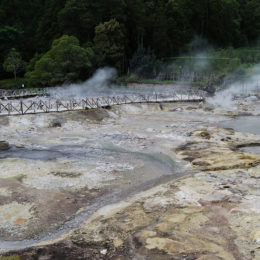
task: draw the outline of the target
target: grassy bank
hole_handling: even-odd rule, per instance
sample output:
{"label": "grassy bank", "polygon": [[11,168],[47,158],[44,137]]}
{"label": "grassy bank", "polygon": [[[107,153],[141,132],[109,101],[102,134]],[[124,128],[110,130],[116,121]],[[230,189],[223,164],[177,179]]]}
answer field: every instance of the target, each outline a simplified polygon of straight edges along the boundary
{"label": "grassy bank", "polygon": [[25,84],[25,79],[23,78],[17,78],[16,81],[13,79],[6,79],[0,80],[0,89],[17,89],[22,88],[22,84],[24,84],[25,86],[26,82]]}

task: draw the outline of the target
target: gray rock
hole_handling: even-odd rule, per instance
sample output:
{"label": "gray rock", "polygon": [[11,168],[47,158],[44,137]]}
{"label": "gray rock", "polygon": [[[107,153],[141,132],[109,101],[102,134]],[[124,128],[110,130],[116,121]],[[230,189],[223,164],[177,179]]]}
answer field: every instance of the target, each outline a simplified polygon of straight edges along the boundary
{"label": "gray rock", "polygon": [[205,112],[206,111],[213,111],[215,108],[212,104],[206,103],[203,108]]}
{"label": "gray rock", "polygon": [[255,96],[251,96],[245,99],[247,100],[245,101],[249,102],[253,102],[258,100],[259,99]]}
{"label": "gray rock", "polygon": [[5,141],[0,141],[0,151],[4,150],[8,150],[10,147],[10,145]]}
{"label": "gray rock", "polygon": [[58,119],[54,119],[50,122],[49,127],[53,128],[57,127],[61,127],[63,122],[61,121],[63,120]]}

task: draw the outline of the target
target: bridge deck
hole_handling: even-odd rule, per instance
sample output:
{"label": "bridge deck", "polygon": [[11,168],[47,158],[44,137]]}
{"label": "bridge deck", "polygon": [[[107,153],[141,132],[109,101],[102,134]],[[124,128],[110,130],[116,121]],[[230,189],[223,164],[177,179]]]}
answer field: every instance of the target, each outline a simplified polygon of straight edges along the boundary
{"label": "bridge deck", "polygon": [[171,102],[196,102],[204,100],[204,96],[198,93],[196,94],[189,93],[187,94],[174,94],[168,95],[163,94],[141,95],[140,94],[134,95],[128,95],[108,96],[90,97],[82,99],[65,100],[45,98],[40,99],[4,101],[0,101],[0,116],[13,115],[20,115],[42,113],[70,111],[86,109],[103,108],[115,105],[127,104],[142,103],[148,103]]}

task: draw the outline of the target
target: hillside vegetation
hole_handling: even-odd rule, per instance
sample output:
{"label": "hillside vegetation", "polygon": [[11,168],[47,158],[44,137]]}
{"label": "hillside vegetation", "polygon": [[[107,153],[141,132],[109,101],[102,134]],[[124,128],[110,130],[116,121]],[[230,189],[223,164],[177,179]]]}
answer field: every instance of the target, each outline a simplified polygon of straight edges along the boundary
{"label": "hillside vegetation", "polygon": [[[257,47],[260,34],[260,2],[256,0],[196,0],[192,1],[184,0],[105,0],[58,0],[12,1],[2,0],[0,4],[0,79],[25,77],[23,81],[28,86],[45,86],[85,80],[99,67],[110,66],[116,67],[120,75],[128,74],[128,79],[147,79],[156,78],[160,80],[191,80],[186,78],[191,68],[194,74],[193,82],[202,80],[198,74],[200,70],[206,64],[210,72],[218,75],[242,68],[244,70],[260,61],[260,48]],[[9,87],[14,85],[10,81],[0,81],[0,87]],[[19,85],[16,80],[15,85]]]}

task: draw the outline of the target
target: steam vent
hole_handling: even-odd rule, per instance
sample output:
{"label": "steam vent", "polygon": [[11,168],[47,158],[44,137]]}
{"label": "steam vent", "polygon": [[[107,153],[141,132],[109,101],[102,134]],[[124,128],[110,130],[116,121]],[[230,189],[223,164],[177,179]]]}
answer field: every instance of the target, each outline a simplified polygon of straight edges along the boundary
{"label": "steam vent", "polygon": [[151,0],[109,0],[11,1],[1,0],[0,5],[0,260],[260,260],[260,0],[214,0],[200,1],[176,0],[159,1]]}

